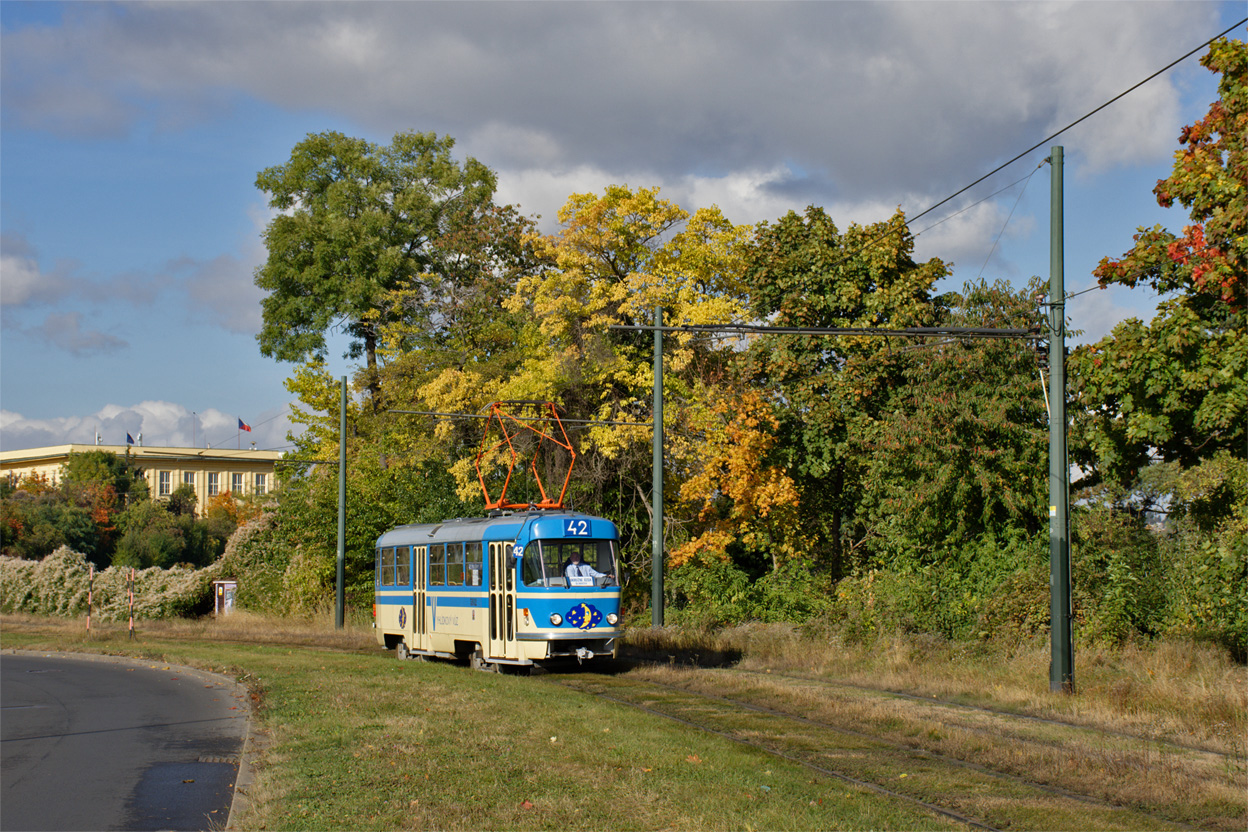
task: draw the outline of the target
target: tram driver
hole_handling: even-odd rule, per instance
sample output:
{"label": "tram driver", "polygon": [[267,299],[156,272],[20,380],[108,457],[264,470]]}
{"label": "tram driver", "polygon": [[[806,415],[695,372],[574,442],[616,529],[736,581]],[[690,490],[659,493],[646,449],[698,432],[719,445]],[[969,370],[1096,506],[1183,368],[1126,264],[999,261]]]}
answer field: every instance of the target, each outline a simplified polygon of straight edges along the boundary
{"label": "tram driver", "polygon": [[[570,587],[574,585],[572,578],[588,578],[595,581],[600,578],[613,579],[613,574],[600,572],[587,563],[583,562],[581,552],[577,549],[573,549],[564,571]],[[604,581],[603,586],[608,585]]]}

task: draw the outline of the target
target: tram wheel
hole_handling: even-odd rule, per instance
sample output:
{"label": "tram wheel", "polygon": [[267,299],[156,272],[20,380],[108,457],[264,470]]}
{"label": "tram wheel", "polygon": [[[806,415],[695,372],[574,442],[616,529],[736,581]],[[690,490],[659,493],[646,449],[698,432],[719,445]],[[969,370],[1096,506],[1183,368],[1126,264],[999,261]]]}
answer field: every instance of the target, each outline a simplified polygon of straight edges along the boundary
{"label": "tram wheel", "polygon": [[395,647],[395,654],[397,659],[401,661],[409,659],[410,655],[405,640],[400,639]]}
{"label": "tram wheel", "polygon": [[497,672],[499,667],[495,664],[485,660],[482,652],[478,649],[472,653],[470,661],[472,669],[488,672]]}

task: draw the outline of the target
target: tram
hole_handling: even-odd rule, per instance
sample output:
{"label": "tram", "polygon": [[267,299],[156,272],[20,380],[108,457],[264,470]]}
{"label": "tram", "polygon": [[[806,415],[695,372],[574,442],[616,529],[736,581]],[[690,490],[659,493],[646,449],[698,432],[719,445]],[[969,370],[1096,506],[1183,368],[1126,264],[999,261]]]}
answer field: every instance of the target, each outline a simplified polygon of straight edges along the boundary
{"label": "tram", "polygon": [[576,457],[552,405],[546,402],[550,432],[539,431],[504,413],[497,401],[490,412],[504,438],[491,449],[506,447],[514,459],[498,499],[491,499],[480,467],[485,448],[477,454],[478,474],[486,500],[487,516],[401,526],[384,533],[376,542],[374,624],[377,642],[401,659],[434,657],[466,661],[477,669],[496,670],[509,667],[525,673],[534,666],[615,658],[621,636],[618,530],[610,520],[566,509],[562,503],[568,480],[557,499],[548,499],[534,463],[532,469],[543,499],[533,504],[506,503],[506,484],[510,482],[520,434],[512,424],[563,450],[570,469]]}
{"label": "tram", "polygon": [[[621,636],[616,525],[605,519],[572,512],[531,511],[398,527],[380,536],[376,549],[375,625],[377,642],[403,659],[433,657],[463,660],[482,670],[506,665],[520,667],[614,657]],[[590,567],[589,574],[569,576],[567,567],[576,559]]]}

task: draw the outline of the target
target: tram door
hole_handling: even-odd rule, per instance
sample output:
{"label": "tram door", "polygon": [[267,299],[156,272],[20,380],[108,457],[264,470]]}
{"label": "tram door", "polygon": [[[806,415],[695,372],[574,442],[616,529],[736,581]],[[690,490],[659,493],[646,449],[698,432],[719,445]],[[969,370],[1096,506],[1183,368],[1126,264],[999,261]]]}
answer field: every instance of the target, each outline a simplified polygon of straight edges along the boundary
{"label": "tram door", "polygon": [[489,638],[488,658],[514,657],[515,625],[515,570],[510,543],[494,541],[489,543],[489,581],[490,585]]}
{"label": "tram door", "polygon": [[427,580],[428,546],[423,546],[413,547],[413,564],[414,580],[413,584],[412,623],[413,630],[412,649],[419,650],[425,650],[430,649],[428,635],[426,594]]}

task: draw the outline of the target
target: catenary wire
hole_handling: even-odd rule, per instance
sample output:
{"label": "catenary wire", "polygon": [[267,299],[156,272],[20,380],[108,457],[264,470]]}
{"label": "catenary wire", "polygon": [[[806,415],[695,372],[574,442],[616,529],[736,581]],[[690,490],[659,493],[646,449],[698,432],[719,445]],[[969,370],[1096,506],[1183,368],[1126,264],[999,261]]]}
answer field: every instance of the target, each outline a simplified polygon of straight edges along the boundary
{"label": "catenary wire", "polygon": [[1010,222],[1031,180],[1042,165],[1037,167],[1027,178],[999,233],[995,239],[986,258],[977,275],[977,279],[982,278],[983,271],[987,266],[999,242]]}
{"label": "catenary wire", "polygon": [[[954,193],[908,219],[907,225],[937,209],[1081,123],[1167,71],[1215,41],[1247,22],[1248,18],[1244,18],[1130,87],[1089,112],[988,172]],[[868,247],[888,237],[891,230],[868,240],[833,265],[843,263]]]}

